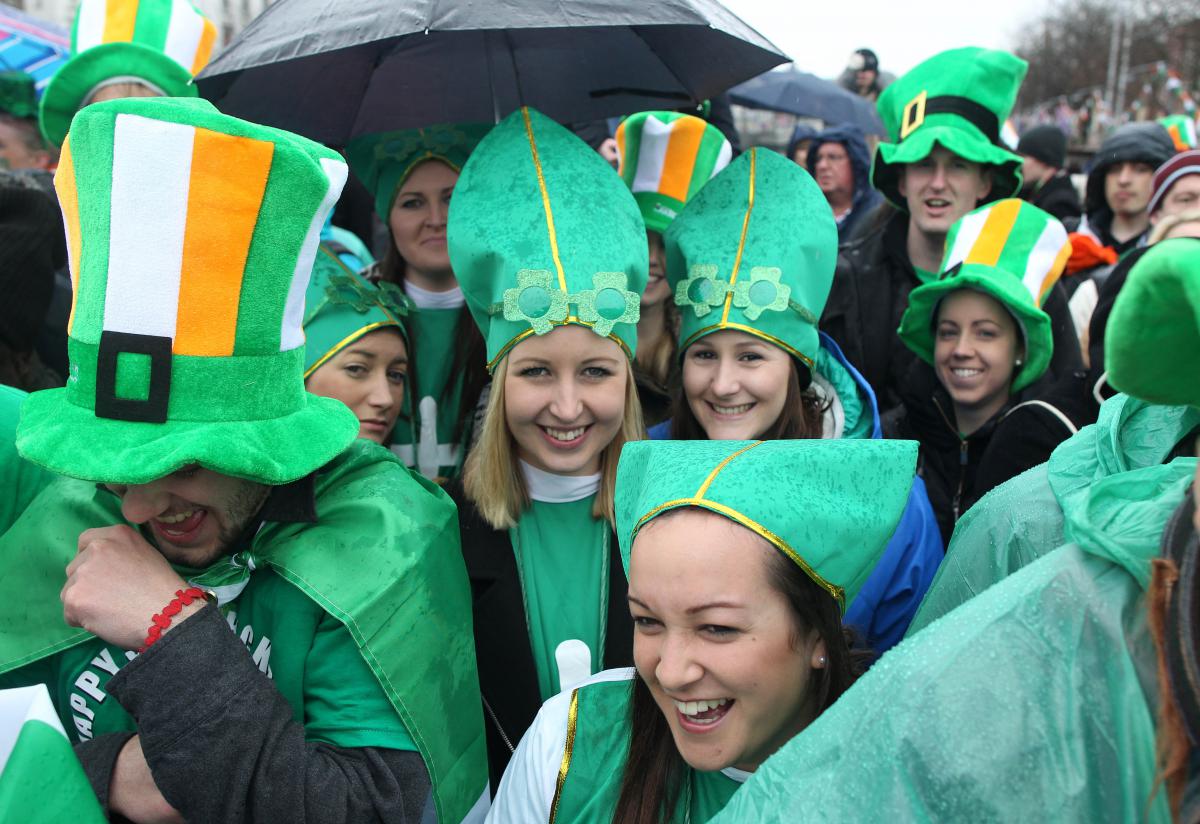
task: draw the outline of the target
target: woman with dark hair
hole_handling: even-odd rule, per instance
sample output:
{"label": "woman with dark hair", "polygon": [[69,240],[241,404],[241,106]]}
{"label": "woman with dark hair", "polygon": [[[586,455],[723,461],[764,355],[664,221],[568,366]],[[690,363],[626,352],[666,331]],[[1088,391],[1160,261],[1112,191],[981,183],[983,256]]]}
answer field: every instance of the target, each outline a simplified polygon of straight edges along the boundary
{"label": "woman with dark hair", "polygon": [[858,594],[899,519],[913,479],[917,445],[898,441],[792,441],[742,442],[643,442],[626,445],[619,468],[616,512],[623,559],[629,574],[629,607],[634,623],[634,669],[608,671],[548,701],[515,753],[490,812],[489,821],[615,822],[622,824],[708,821],[768,756],[807,727],[853,683],[859,669],[841,621],[844,609]]}
{"label": "woman with dark hair", "polygon": [[399,286],[415,307],[406,320],[410,346],[410,398],[393,433],[391,448],[405,463],[431,479],[444,480],[459,474],[473,432],[474,414],[487,382],[483,341],[466,308],[463,295],[449,261],[446,230],[451,197],[461,169],[472,149],[489,129],[485,126],[461,125],[367,135],[350,142],[346,154],[351,167],[375,197],[376,214],[388,227],[389,244],[382,260],[363,272],[370,280]]}

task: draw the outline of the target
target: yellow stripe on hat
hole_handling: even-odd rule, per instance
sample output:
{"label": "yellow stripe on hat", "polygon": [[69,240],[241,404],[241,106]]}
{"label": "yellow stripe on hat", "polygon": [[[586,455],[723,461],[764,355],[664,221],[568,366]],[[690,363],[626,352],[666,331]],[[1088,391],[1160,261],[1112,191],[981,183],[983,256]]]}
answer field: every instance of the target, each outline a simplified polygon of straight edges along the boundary
{"label": "yellow stripe on hat", "polygon": [[522,114],[544,209],[552,257],[556,272],[559,286],[563,293],[569,292],[565,277],[564,269],[560,257],[551,203],[540,159],[529,113],[528,107],[521,107]]}
{"label": "yellow stripe on hat", "polygon": [[233,355],[244,269],[265,190],[274,151],[274,143],[233,136],[198,128],[195,135],[188,195],[187,226],[185,230],[175,336],[173,350],[175,354],[199,356],[226,356]]}
{"label": "yellow stripe on hat", "polygon": [[194,59],[190,68],[191,74],[196,75],[206,66],[211,57],[217,34],[216,25],[210,20],[204,17],[203,26],[204,26],[200,41],[196,51]]}
{"label": "yellow stripe on hat", "polygon": [[[749,149],[750,156],[749,185],[747,199],[747,206],[729,283],[735,287],[739,273],[755,198],[756,156],[756,148]],[[722,313],[720,324],[723,327],[727,325],[733,297],[733,290],[731,289],[726,296]]]}
{"label": "yellow stripe on hat", "polygon": [[626,140],[626,126],[627,120],[623,120],[618,126],[615,134],[615,138],[618,155],[618,175],[624,177],[624,171],[627,163]]}
{"label": "yellow stripe on hat", "polygon": [[1044,280],[1037,296],[1037,300],[1039,307],[1043,304],[1046,296],[1059,279],[1072,252],[1072,246],[1069,239],[1060,249],[1052,268]]}
{"label": "yellow stripe on hat", "polygon": [[133,38],[139,5],[138,0],[109,0],[106,7],[104,30],[102,42],[106,43],[119,42],[131,42]]}
{"label": "yellow stripe on hat", "polygon": [[692,176],[697,159],[699,149],[708,125],[698,118],[680,118],[674,122],[669,139],[658,190],[660,194],[682,202],[687,200]]}
{"label": "yellow stripe on hat", "polygon": [[69,335],[72,328],[79,291],[78,287],[81,239],[78,194],[69,137],[63,143],[59,163],[54,180],[64,221],[69,259],[69,268],[72,285],[72,302],[67,328]]}
{"label": "yellow stripe on hat", "polygon": [[1020,210],[1022,201],[1015,199],[1007,199],[999,202],[989,210],[987,219],[980,232],[977,240],[965,258],[964,264],[978,264],[988,266],[995,266],[1013,228]]}

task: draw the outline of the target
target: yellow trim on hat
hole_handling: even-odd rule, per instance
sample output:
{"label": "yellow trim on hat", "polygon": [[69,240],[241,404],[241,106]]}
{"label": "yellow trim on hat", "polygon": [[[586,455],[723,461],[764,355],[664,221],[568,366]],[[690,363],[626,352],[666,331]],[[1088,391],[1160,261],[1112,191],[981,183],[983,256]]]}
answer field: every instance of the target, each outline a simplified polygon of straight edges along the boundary
{"label": "yellow trim on hat", "polygon": [[811,369],[815,366],[813,360],[782,340],[765,332],[743,324],[724,322],[700,329],[680,344],[680,352],[684,352],[693,343],[700,338],[708,334],[725,329],[730,329],[743,332],[760,338],[772,344],[777,346],[798,359]]}
{"label": "yellow trim on hat", "polygon": [[750,149],[750,165],[748,201],[738,246],[729,282],[730,289],[726,296],[721,321],[722,326],[727,323],[734,293],[732,288],[736,285],[748,231],[751,213],[754,207],[756,167],[756,149]]}
{"label": "yellow trim on hat", "polygon": [[[516,344],[537,333],[531,328],[525,330],[514,337],[502,347],[497,354],[486,366],[487,372],[492,373],[497,365],[509,352]],[[563,321],[551,323],[555,327],[574,325],[582,326],[594,330],[594,323],[584,321],[573,315]],[[614,333],[610,333],[607,338],[617,343],[630,361],[634,359],[634,354],[626,342]]]}
{"label": "yellow trim on hat", "polygon": [[711,485],[719,473],[733,460],[745,452],[762,444],[762,441],[757,441],[746,446],[734,452],[721,461],[717,466],[709,475],[699,488],[694,497],[699,498],[703,498]]}
{"label": "yellow trim on hat", "polygon": [[550,824],[555,823],[562,793],[572,760],[574,744],[577,730],[579,688],[573,691],[568,713],[566,738],[564,746],[564,750],[558,773],[555,792],[552,801],[549,819]]}
{"label": "yellow trim on hat", "polygon": [[521,110],[534,164],[539,187],[544,208],[552,256],[555,266],[560,288],[565,293],[569,293],[565,278],[564,269],[560,258],[552,209],[537,148],[528,108],[523,106]]}
{"label": "yellow trim on hat", "polygon": [[303,377],[306,381],[317,369],[323,365],[338,352],[355,341],[368,333],[384,327],[393,328],[399,328],[400,324],[394,320],[376,322],[363,327],[340,341],[331,348],[303,373]]}

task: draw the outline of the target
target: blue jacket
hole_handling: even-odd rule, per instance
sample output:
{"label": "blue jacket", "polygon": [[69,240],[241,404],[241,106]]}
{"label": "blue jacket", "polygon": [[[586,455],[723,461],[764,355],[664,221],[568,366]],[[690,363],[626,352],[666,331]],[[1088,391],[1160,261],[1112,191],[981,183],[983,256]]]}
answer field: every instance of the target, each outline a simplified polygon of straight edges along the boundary
{"label": "blue jacket", "polygon": [[[845,624],[854,628],[876,655],[881,655],[901,640],[932,581],[944,554],[940,533],[921,478],[916,477],[905,509],[889,544],[857,597],[849,604],[844,620]],[[846,431],[862,431],[864,437],[881,438],[882,434],[874,392],[859,372],[848,362],[838,346],[828,335],[820,333],[822,352],[818,359],[818,372],[836,392],[839,385],[845,389],[852,381],[857,390],[857,398],[846,398],[843,392],[837,392],[845,413]],[[649,435],[651,439],[670,439],[671,424],[669,420],[650,428]],[[862,428],[853,425],[852,420],[859,417],[864,418]],[[864,413],[870,410],[870,422],[868,426]]]}
{"label": "blue jacket", "polygon": [[862,132],[857,127],[850,125],[840,125],[828,129],[813,136],[808,155],[808,171],[815,179],[817,151],[824,143],[837,142],[844,146],[849,156],[852,168],[855,187],[851,210],[838,224],[839,243],[846,243],[852,236],[854,229],[864,217],[883,201],[882,195],[871,186],[870,176],[871,166],[871,156]]}

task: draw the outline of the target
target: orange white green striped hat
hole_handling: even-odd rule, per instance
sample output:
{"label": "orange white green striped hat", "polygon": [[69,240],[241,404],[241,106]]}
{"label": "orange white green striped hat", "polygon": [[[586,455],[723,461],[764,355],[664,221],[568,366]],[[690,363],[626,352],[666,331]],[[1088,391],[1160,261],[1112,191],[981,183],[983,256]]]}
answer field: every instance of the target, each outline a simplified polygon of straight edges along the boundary
{"label": "orange white green striped hat", "polygon": [[1025,353],[1023,366],[1015,373],[1012,389],[1017,392],[1043,375],[1054,353],[1050,317],[1040,308],[1064,269],[1072,249],[1065,228],[1056,218],[1024,201],[1006,198],[972,211],[955,223],[948,233],[939,279],[912,290],[898,333],[906,345],[923,360],[932,363],[938,305],[949,293],[964,288],[979,291],[996,299],[1011,313],[1024,335]]}
{"label": "orange white green striped hat", "polygon": [[102,87],[116,83],[139,82],[163,96],[178,97],[196,97],[198,92],[191,80],[210,60],[217,36],[216,26],[188,0],[81,0],[75,19],[72,34],[71,56],[50,81],[41,100],[41,123],[44,137],[56,146],[61,146],[75,113]]}
{"label": "orange white green striped hat", "polygon": [[94,104],[78,113],[63,149],[55,181],[65,221],[74,297],[68,327],[69,376],[66,387],[35,393],[26,398],[16,440],[21,455],[59,474],[108,483],[145,483],[194,463],[220,473],[270,484],[284,484],[306,476],[339,454],[357,436],[357,420],[341,402],[304,391],[305,340],[301,326],[307,287],[324,221],[348,176],[346,164],[335,152],[296,135],[225,116],[201,99],[137,98]]}
{"label": "orange white green striped hat", "polygon": [[663,234],[690,198],[713,177],[730,163],[733,147],[720,130],[698,117],[675,112],[649,111],[631,115],[620,124],[615,135],[619,156],[619,174],[633,193],[641,211],[647,229]]}
{"label": "orange white green striped hat", "polygon": [[1175,146],[1177,152],[1182,152],[1197,148],[1198,144],[1196,122],[1190,115],[1172,115],[1159,119],[1158,122],[1166,128]]}

